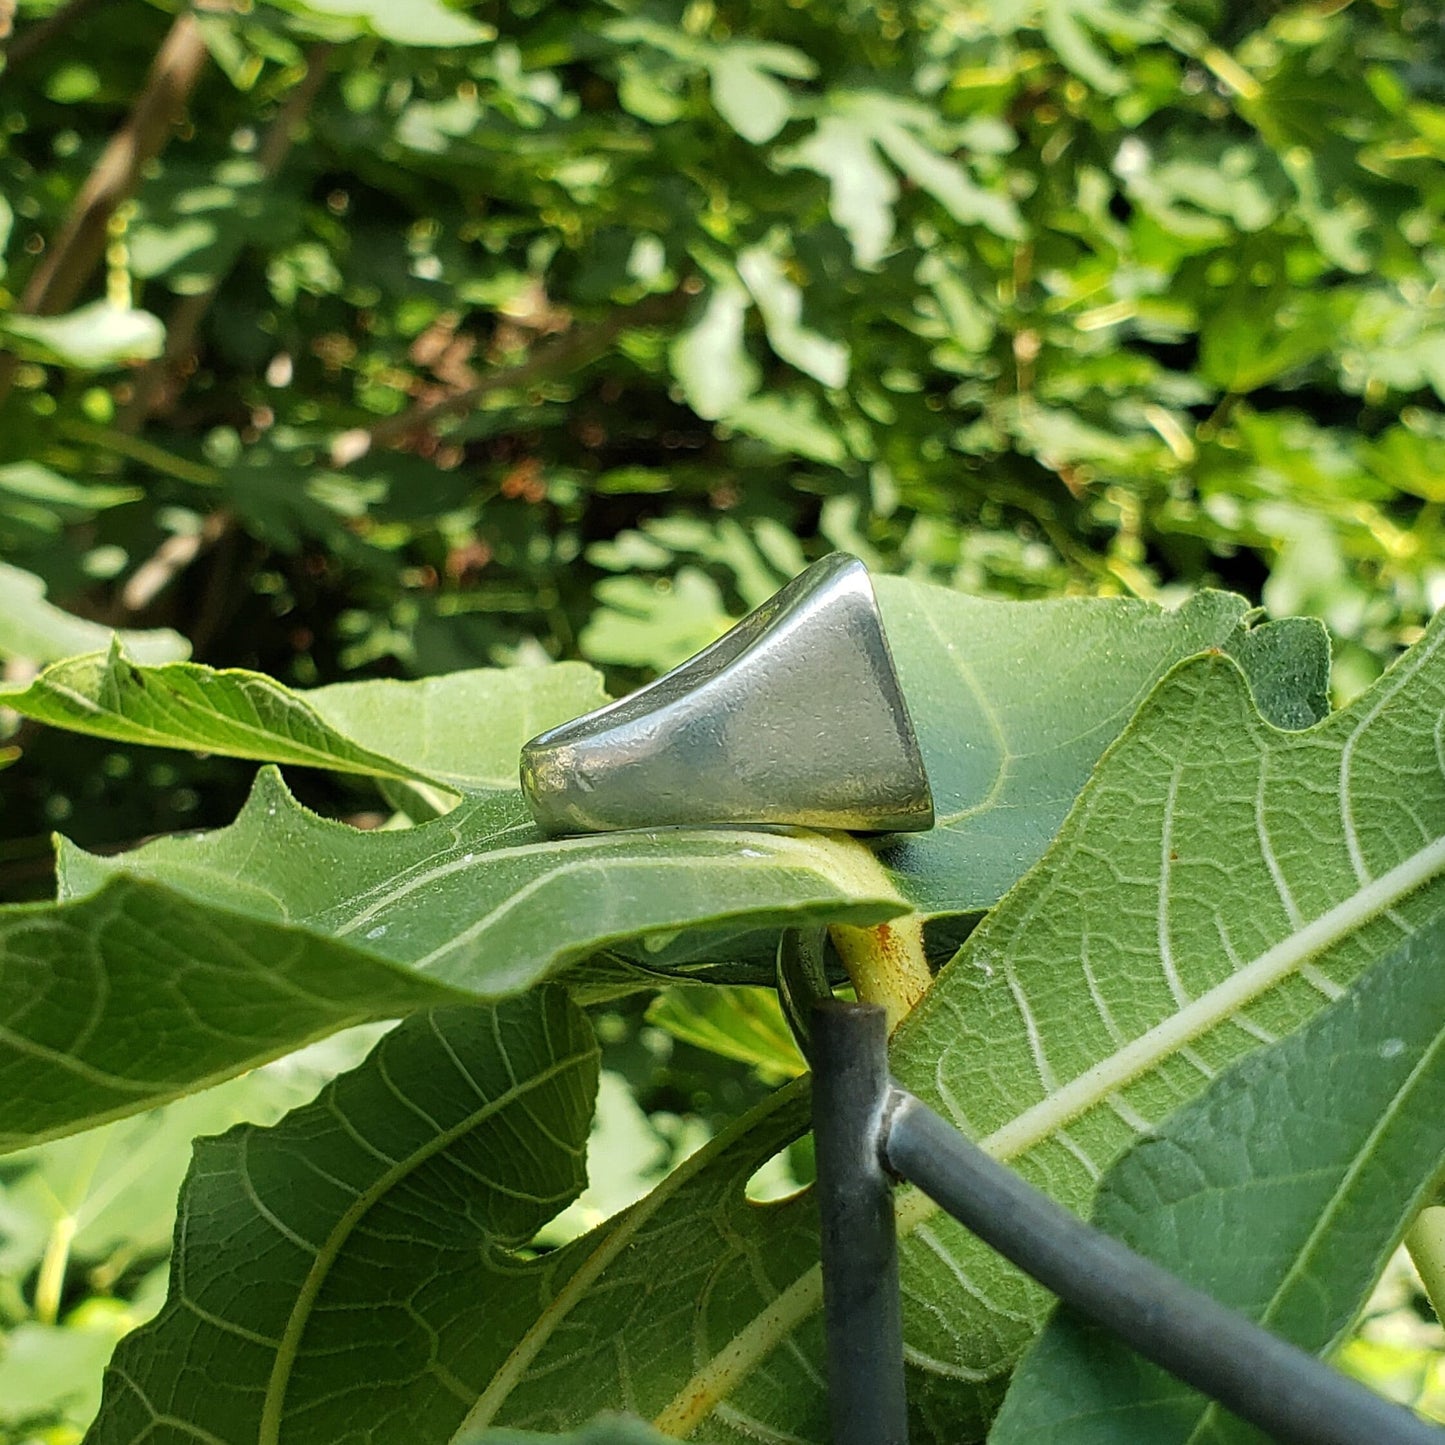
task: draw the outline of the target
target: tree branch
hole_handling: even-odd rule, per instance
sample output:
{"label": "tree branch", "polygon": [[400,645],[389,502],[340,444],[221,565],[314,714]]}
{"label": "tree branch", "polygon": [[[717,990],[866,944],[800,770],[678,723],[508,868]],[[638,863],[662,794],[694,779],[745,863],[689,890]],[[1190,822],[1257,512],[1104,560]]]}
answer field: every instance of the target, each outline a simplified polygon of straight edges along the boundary
{"label": "tree branch", "polygon": [[[224,278],[218,275],[204,291],[179,298],[167,320],[164,355],[149,361],[134,377],[132,397],[116,421],[120,431],[137,431],[147,418],[168,376],[194,348],[199,327],[215,299]],[[305,73],[288,95],[262,140],[256,157],[265,180],[277,176],[290,152],[296,136],[325,79],[335,46],[329,43],[319,43],[307,52]]]}
{"label": "tree branch", "polygon": [[117,207],[133,193],[143,167],[161,151],[205,65],[208,53],[196,21],[190,11],[183,11],[176,19],[161,46],[130,116],[109,142],[76,199],[66,223],[29,280],[20,302],[20,312],[36,315],[60,313],[70,308],[105,252],[108,224]]}
{"label": "tree branch", "polygon": [[34,58],[37,53],[71,26],[99,7],[101,0],[69,0],[50,16],[16,35],[4,52],[5,72],[7,76]]}
{"label": "tree branch", "polygon": [[[104,254],[109,222],[119,205],[133,193],[144,166],[160,152],[203,70],[208,54],[196,20],[185,10],[174,21],[158,51],[141,92],[126,121],[108,143],[75,200],[65,225],[33,272],[16,309],[17,314],[41,315],[62,313],[71,306]],[[0,356],[0,406],[13,387],[16,365],[14,354]]]}

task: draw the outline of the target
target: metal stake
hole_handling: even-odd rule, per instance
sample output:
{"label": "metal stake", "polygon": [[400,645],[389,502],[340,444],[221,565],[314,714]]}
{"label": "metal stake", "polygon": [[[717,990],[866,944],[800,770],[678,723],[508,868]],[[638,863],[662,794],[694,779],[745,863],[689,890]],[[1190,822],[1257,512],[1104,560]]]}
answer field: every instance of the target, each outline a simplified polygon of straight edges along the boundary
{"label": "metal stake", "polygon": [[897,1088],[886,1116],[882,1153],[888,1169],[913,1182],[966,1227],[1069,1304],[1107,1327],[1140,1353],[1287,1445],[1443,1445],[1445,1433],[1351,1380],[1313,1356],[1254,1324],[1096,1228],[1089,1226],[983,1152],[919,1100]]}
{"label": "metal stake", "polygon": [[816,1147],[832,1445],[907,1445],[908,1434],[898,1262],[892,1186],[880,1159],[883,1113],[889,1094],[886,1017],[880,1006],[828,1000],[815,1005],[812,1014],[813,1123]]}

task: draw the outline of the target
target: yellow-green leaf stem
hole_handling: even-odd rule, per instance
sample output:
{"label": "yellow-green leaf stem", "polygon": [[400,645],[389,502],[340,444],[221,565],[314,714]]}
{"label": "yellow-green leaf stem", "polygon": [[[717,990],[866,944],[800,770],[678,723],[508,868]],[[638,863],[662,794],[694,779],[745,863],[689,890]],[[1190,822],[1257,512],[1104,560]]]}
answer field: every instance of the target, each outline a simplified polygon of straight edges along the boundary
{"label": "yellow-green leaf stem", "polygon": [[73,1215],[66,1215],[55,1221],[47,1241],[45,1252],[38,1270],[35,1289],[35,1316],[41,1324],[50,1325],[56,1323],[72,1243],[77,1229],[77,1221]]}
{"label": "yellow-green leaf stem", "polygon": [[931,974],[924,955],[922,919],[915,912],[867,928],[835,923],[829,931],[860,1001],[881,1004],[887,1011],[890,1032],[921,999],[931,983]]}
{"label": "yellow-green leaf stem", "polygon": [[[832,923],[829,930],[859,1000],[882,1005],[886,1009],[890,1032],[912,1009],[927,991],[932,979],[923,950],[923,916],[913,911],[876,924],[863,926],[841,922]],[[847,835],[828,835],[832,855],[838,859],[839,872],[855,877],[860,896],[876,895],[890,889],[891,878],[872,851]]]}
{"label": "yellow-green leaf stem", "polygon": [[1422,1211],[1406,1235],[1406,1244],[1437,1317],[1445,1324],[1445,1206],[1430,1206]]}

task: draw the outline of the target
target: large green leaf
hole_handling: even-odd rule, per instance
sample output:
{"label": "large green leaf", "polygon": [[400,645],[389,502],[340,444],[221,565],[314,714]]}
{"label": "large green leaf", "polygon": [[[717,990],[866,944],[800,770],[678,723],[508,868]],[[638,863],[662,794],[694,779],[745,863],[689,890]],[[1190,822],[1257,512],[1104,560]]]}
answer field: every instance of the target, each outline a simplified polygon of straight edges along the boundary
{"label": "large green leaf", "polygon": [[[991,906],[1042,855],[1095,764],[1163,673],[1182,657],[1212,648],[1249,648],[1243,660],[1281,721],[1296,719],[1329,662],[1323,630],[1308,622],[1290,631],[1285,648],[1247,640],[1243,598],[1205,591],[1175,611],[1129,600],[1069,599],[1023,604],[974,597],[885,577],[875,581],[894,656],[933,787],[938,825],[927,833],[882,840],[879,854],[917,909],[926,915],[979,912]],[[1306,681],[1284,676],[1280,651],[1295,659]]]}
{"label": "large green leaf", "polygon": [[89,897],[59,905],[21,905],[0,914],[0,1094],[9,1100],[0,1129],[1,1153],[139,1112],[224,1079],[345,1027],[439,1003],[463,1001],[467,995],[389,963],[368,950],[332,942],[276,919],[265,921],[218,909],[142,879],[117,878]]}
{"label": "large green leaf", "polygon": [[518,796],[479,797],[437,821],[410,829],[363,832],[316,816],[294,801],[274,769],[265,769],[237,822],[211,834],[162,838],[128,854],[106,859],[63,845],[59,864],[62,897],[84,894],[113,874],[153,879],[210,906],[305,928],[314,936],[364,948],[437,982],[494,996],[528,987],[553,968],[619,939],[740,918],[776,927],[815,916],[883,920],[905,907],[866,850],[844,837],[828,837],[799,830],[672,829],[544,838]]}
{"label": "large green leaf", "polygon": [[67,1257],[93,1265],[165,1253],[172,1237],[177,1193],[189,1162],[191,1141],[198,1135],[218,1132],[241,1121],[271,1124],[290,1108],[306,1102],[341,1069],[356,1064],[376,1037],[377,1026],[347,1031],[212,1088],[141,1115],[7,1156],[0,1164],[0,1277],[25,1278],[47,1252],[59,1264]]}
{"label": "large green leaf", "polygon": [[[1103,1170],[1140,1133],[1162,1121],[1236,1057],[1292,1032],[1445,901],[1445,769],[1436,734],[1445,696],[1445,616],[1395,668],[1352,705],[1304,732],[1279,732],[1258,716],[1233,661],[1207,656],[1176,668],[1106,757],[1045,861],[984,922],[895,1038],[899,1080],[1056,1197],[1077,1209],[1086,1205]],[[921,1409],[958,1408],[961,1379],[973,1378],[978,1424],[1043,1309],[1043,1297],[959,1227],[915,1199],[904,1202],[907,1288],[915,1301],[910,1340]],[[954,1269],[993,1305],[964,1307],[942,1285]]]}
{"label": "large green leaf", "polygon": [[867,851],[844,836],[826,838],[797,829],[677,828],[545,839],[535,828],[519,795],[480,797],[421,827],[365,832],[320,818],[294,800],[274,769],[264,769],[236,823],[210,834],[163,838],[116,858],[93,857],[65,844],[61,852],[61,897],[89,892],[111,873],[154,880],[206,905],[303,928],[314,936],[365,949],[436,982],[492,996],[526,988],[558,965],[621,939],[737,918],[777,928],[809,918],[889,919],[905,907]]}
{"label": "large green leaf", "polygon": [[[1258,714],[1240,668],[1222,653],[1186,661],[1167,677],[1108,753],[1048,854],[977,930],[893,1040],[893,1068],[901,1081],[1069,1206],[1086,1208],[1104,1170],[1144,1131],[1196,1095],[1231,1061],[1300,1027],[1445,901],[1445,777],[1435,735],[1445,696],[1445,618],[1386,678],[1349,708],[1303,732],[1278,731]],[[472,1332],[445,1303],[416,1325],[429,1349],[386,1376],[388,1393],[418,1389],[428,1361],[445,1359],[455,1429],[502,1425],[561,1432],[608,1408],[628,1408],[672,1433],[715,1442],[826,1439],[815,1211],[806,1195],[763,1207],[746,1200],[745,1181],[806,1125],[805,1087],[793,1085],[692,1158],[643,1201],[566,1248],[511,1273],[500,1304],[481,1292],[488,1265],[472,1259],[470,1280],[444,1278],[472,1303]],[[954,1442],[980,1438],[1019,1352],[1043,1323],[1047,1298],[914,1191],[899,1196],[914,1438]],[[319,1357],[298,1402],[332,1385],[339,1403],[361,1398],[381,1337],[359,1336],[349,1358]],[[438,1287],[435,1244],[387,1288],[422,1302]],[[451,1215],[440,1205],[412,1221],[424,1237],[448,1240]],[[157,1343],[157,1360],[173,1360],[180,1345]],[[200,1395],[168,1407],[208,1410]]]}
{"label": "large green leaf", "polygon": [[[0,1090],[11,1098],[0,1148],[12,1148],[149,1107],[349,1025],[460,998],[514,993],[619,939],[733,922],[774,929],[815,918],[878,922],[906,907],[867,851],[846,839],[789,831],[683,829],[546,840],[534,829],[518,794],[475,798],[442,819],[407,830],[363,832],[319,818],[295,802],[274,770],[264,770],[237,823],[214,834],[163,839],[118,859],[93,858],[67,846],[61,856],[61,903],[16,907],[0,914]],[[83,1016],[75,1011],[79,997],[93,1001]]]}
{"label": "large green leaf", "polygon": [[[530,1259],[513,1252],[578,1189],[596,1055],[580,1048],[581,1020],[559,993],[542,991],[493,1009],[445,1010],[409,1020],[382,1042],[373,1059],[271,1131],[242,1130],[201,1146],[185,1188],[170,1300],[158,1320],[119,1349],[92,1445],[138,1440],[156,1410],[225,1442],[340,1439],[362,1419],[376,1442],[483,1438],[500,1401],[520,1386],[540,1402],[527,1424],[550,1432],[591,1420],[590,1399],[622,1397],[624,1408],[648,1414],[656,1362],[630,1364],[593,1334],[597,1279],[606,1277],[611,1323],[629,1343],[639,1330],[666,1369],[685,1372],[692,1355],[692,1314],[699,1301],[757,1306],[767,1298],[764,1265],[721,1275],[715,1262],[756,1213],[787,1225],[770,1231],[769,1249],[808,1249],[816,1227],[806,1201],[763,1208],[744,1199],[740,1182],[801,1124],[803,1094],[794,1085],[675,1172],[646,1200],[561,1250]],[[529,1375],[529,1364],[559,1331],[590,1356],[586,1377],[553,1391]],[[220,1395],[208,1388],[207,1349],[234,1338],[243,1352]],[[243,1290],[231,1261],[243,1258],[253,1266]],[[568,1090],[565,1107],[549,1106],[543,1090]],[[372,1385],[385,1378],[389,1403],[378,1410]],[[509,1229],[492,1221],[504,1207]]]}
{"label": "large green leaf", "polygon": [[[597,1083],[598,1051],[586,1020],[561,990],[542,990],[497,1006],[434,1010],[412,1018],[383,1039],[370,1059],[269,1132],[245,1126],[199,1144],[183,1193],[169,1299],[158,1318],[119,1346],[91,1441],[148,1439],[162,1418],[192,1438],[233,1441],[445,1438],[470,1396],[468,1382],[491,1361],[511,1319],[527,1319],[566,1273],[547,1258],[529,1263],[515,1252],[583,1187],[583,1153]],[[379,1379],[394,1383],[383,1407],[372,1388]],[[474,1309],[483,1298],[486,1329],[476,1329]]]}
{"label": "large green leaf", "polygon": [[[1445,921],[1443,914],[1383,960],[1338,1002],[1282,1043],[1243,1060],[1113,1166],[1100,1188],[1093,1215],[1097,1224],[1215,1297],[1314,1353],[1328,1350],[1348,1326],[1445,1163],[1439,1120],[1445,1117]],[[1138,1358],[1110,1334],[1070,1311],[1061,1309],[1024,1358],[990,1436],[991,1445],[1122,1445],[1126,1442],[1244,1442],[1258,1437],[1195,1391]]]}
{"label": "large green leaf", "polygon": [[465,792],[515,787],[519,747],[532,734],[606,701],[596,672],[579,664],[561,664],[539,669],[477,669],[409,683],[366,681],[297,692],[259,673],[184,663],[153,667],[136,664],[114,645],[109,652],[71,658],[47,668],[26,687],[0,692],[0,703],[26,715],[53,725],[116,740],[221,753],[266,761],[306,765],[391,779],[422,780]]}
{"label": "large green leaf", "polygon": [[114,637],[138,659],[152,663],[162,663],[186,657],[190,646],[184,637],[169,629],[116,631],[63,610],[45,599],[46,586],[40,577],[0,561],[0,657],[22,659],[42,663],[108,645]]}

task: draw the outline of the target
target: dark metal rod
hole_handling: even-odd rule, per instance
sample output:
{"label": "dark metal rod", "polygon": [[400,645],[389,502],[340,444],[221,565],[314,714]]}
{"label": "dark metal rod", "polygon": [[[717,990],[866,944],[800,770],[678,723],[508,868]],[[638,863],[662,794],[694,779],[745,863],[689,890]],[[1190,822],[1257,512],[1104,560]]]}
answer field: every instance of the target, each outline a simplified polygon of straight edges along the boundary
{"label": "dark metal rod", "polygon": [[916,1185],[979,1237],[1072,1306],[1104,1325],[1143,1355],[1283,1443],[1299,1445],[1445,1445],[1445,1432],[1374,1394],[1321,1361],[1258,1326],[1062,1208],[985,1153],[915,1097],[894,1088],[881,1149],[888,1168]]}
{"label": "dark metal rod", "polygon": [[816,1150],[832,1445],[907,1445],[907,1417],[898,1262],[892,1183],[881,1162],[882,1115],[889,1096],[886,1016],[879,1006],[829,1000],[815,1005],[811,1017],[811,1060],[813,1072],[813,1119]]}

